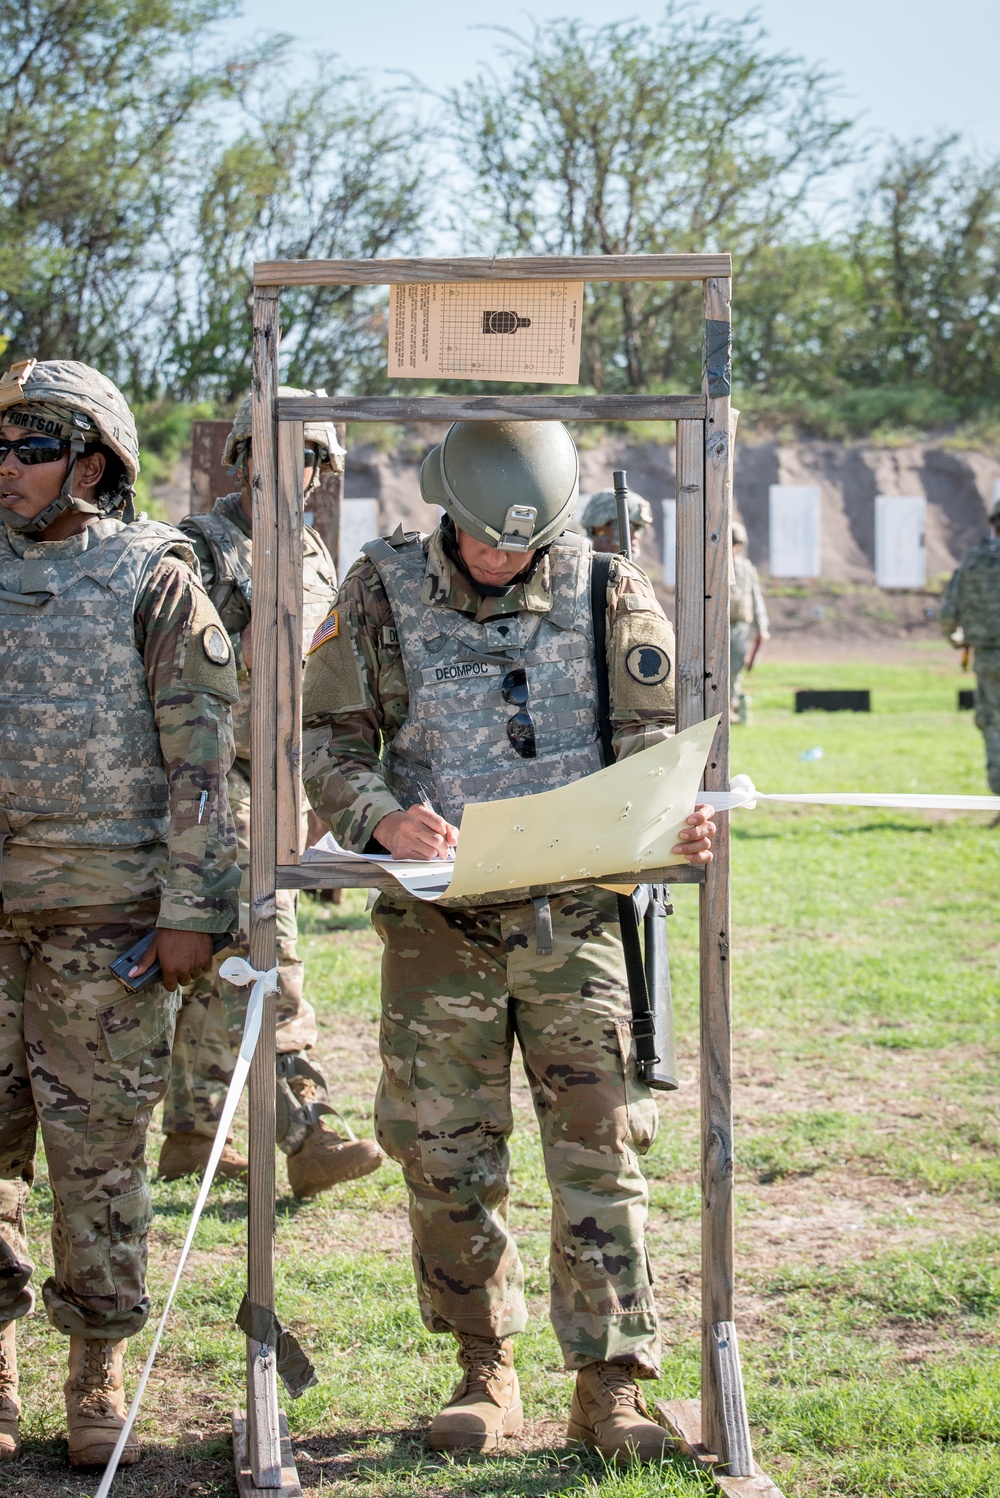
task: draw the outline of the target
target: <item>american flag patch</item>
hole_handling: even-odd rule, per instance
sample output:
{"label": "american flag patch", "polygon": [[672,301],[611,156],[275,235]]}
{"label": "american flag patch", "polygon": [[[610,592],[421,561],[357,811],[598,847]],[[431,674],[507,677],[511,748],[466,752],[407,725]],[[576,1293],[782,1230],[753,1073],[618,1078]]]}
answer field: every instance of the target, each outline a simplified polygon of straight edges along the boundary
{"label": "american flag patch", "polygon": [[335,608],[315,632],[307,654],[310,655],[325,642],[330,639],[339,636],[339,612]]}

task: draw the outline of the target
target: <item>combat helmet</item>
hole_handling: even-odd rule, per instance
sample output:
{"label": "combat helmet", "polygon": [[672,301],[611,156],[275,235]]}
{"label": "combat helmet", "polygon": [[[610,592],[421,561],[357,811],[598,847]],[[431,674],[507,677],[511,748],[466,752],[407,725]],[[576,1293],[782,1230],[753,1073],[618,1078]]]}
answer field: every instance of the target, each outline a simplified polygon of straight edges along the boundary
{"label": "combat helmet", "polygon": [[[89,365],[78,361],[25,359],[13,365],[0,379],[0,424],[24,427],[25,433],[52,436],[65,441],[70,455],[68,470],[58,497],[37,516],[27,519],[1,506],[5,523],[11,528],[27,535],[41,534],[63,511],[73,508],[88,514],[122,514],[126,520],[134,520],[134,486],[139,470],[138,438],[134,418],[122,393],[112,381]],[[118,462],[93,501],[81,499],[71,494],[77,460],[84,452],[102,448]]]}
{"label": "combat helmet", "polygon": [[733,520],[731,528],[731,540],[733,545],[748,546],[748,533],[744,525],[741,522]]}
{"label": "combat helmet", "polygon": [[547,546],[561,533],[573,511],[578,494],[579,466],[575,444],[564,424],[554,421],[454,422],[442,442],[430,450],[421,466],[420,485],[424,501],[443,508],[456,525],[482,543],[504,551],[530,551]]}
{"label": "combat helmet", "polygon": [[[591,495],[584,509],[580,522],[583,529],[591,535],[599,529],[617,521],[617,506],[614,490],[609,489],[596,492]],[[638,529],[652,525],[653,521],[652,509],[646,498],[631,490],[628,497],[629,520],[631,528]]]}
{"label": "combat helmet", "polygon": [[[249,393],[241,403],[226,441],[222,457],[222,464],[244,477],[252,439],[252,401]],[[345,451],[338,440],[333,422],[304,422],[304,443],[318,446],[320,461],[314,473],[314,483],[323,472],[343,472]],[[325,389],[310,390],[286,386],[279,386],[278,397],[327,396]]]}

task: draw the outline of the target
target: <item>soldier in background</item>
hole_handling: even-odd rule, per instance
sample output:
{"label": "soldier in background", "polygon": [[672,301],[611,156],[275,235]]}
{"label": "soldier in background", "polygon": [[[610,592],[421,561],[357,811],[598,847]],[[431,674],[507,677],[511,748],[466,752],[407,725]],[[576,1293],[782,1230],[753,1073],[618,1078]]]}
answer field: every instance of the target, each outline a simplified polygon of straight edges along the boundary
{"label": "soldier in background", "polygon": [[[123,1351],[150,1314],[145,1276],[151,1207],[144,1150],[151,1113],[166,1091],[179,987],[197,977],[211,962],[213,934],[236,929],[240,872],[224,780],[234,753],[229,705],[238,698],[232,647],[201,584],[189,542],[171,527],[133,519],[138,450],[134,420],[119,390],[97,371],[79,362],[25,360],[0,380],[0,665],[4,729],[0,758],[0,839],[3,877],[0,950],[0,1457],[11,1458],[19,1448],[15,1323],[34,1308],[23,1208],[34,1177],[37,1129],[41,1130],[53,1196],[53,1270],[41,1290],[52,1326],[70,1339],[66,1402],[71,1465],[106,1464],[124,1422]],[[135,973],[160,960],[164,981],[130,995],[108,967],[152,927],[156,939]],[[132,1464],[140,1452],[132,1437],[121,1458]]]}
{"label": "soldier in background", "polygon": [[[617,507],[614,490],[602,490],[590,496],[580,521],[581,528],[590,537],[594,551],[617,553],[621,548],[617,522]],[[641,532],[653,524],[651,505],[639,493],[629,492],[629,517],[633,559],[638,561],[641,550]]]}
{"label": "soldier in background", "polygon": [[[568,1433],[607,1456],[659,1460],[670,1445],[665,1430],[647,1417],[636,1380],[658,1376],[659,1328],[644,1238],[647,1192],[638,1161],[656,1134],[657,1111],[647,1086],[636,1078],[627,984],[614,895],[593,886],[531,898],[527,890],[437,905],[385,891],[372,912],[382,943],[382,1077],[375,1106],[378,1138],[402,1167],[408,1188],[418,1296],[426,1327],[455,1336],[463,1378],[430,1427],[433,1450],[495,1449],[523,1424],[512,1337],[526,1325],[522,1267],[507,1223],[511,1060],[516,1035],[531,1085],[553,1201],[550,1268],[551,1315],[566,1367],[577,1375]],[[446,514],[430,537],[402,533],[368,544],[342,585],[334,613],[313,639],[303,685],[303,774],[310,801],[344,847],[361,852],[372,846],[400,858],[441,858],[453,844],[465,802],[529,794],[573,781],[601,768],[589,540],[565,529],[577,497],[578,457],[567,429],[557,422],[458,422],[428,455],[420,472],[423,498]],[[657,743],[673,731],[673,633],[643,572],[621,556],[613,561],[606,593],[607,657],[614,748],[619,757]],[[698,864],[711,859],[711,808],[700,807],[674,849]]]}
{"label": "soldier in background", "polygon": [[[943,631],[959,649],[964,646],[973,648],[976,677],[976,698],[975,721],[985,740],[987,776],[990,791],[1000,796],[1000,502],[999,498],[990,510],[989,521],[992,533],[970,550],[949,582],[939,616]],[[993,824],[1000,825],[1000,815]]]}
{"label": "soldier in background", "polygon": [[734,577],[730,599],[730,722],[746,723],[749,717],[750,699],[742,690],[740,681],[751,645],[769,640],[769,620],[756,568],[747,555],[748,537],[745,527],[739,522],[732,522],[732,549]]}
{"label": "soldier in background", "polygon": [[[249,956],[250,712],[251,641],[252,511],[251,403],[248,395],[239,408],[223,454],[223,463],[236,472],[240,488],[217,501],[211,513],[186,517],[180,526],[198,556],[203,580],[229,635],[236,664],[240,697],[234,712],[236,758],[228,777],[229,802],[235,819],[242,872],[239,943],[217,956],[211,969],[186,995],[177,1026],[170,1086],[164,1108],[159,1174],[169,1180],[204,1171],[234,1067],[247,1004],[247,990],[228,983],[219,973],[220,963],[233,951]],[[287,1157],[289,1183],[294,1194],[301,1199],[377,1169],[384,1157],[374,1142],[345,1137],[324,1126],[320,1115],[332,1112],[326,1081],[306,1055],[318,1040],[314,1007],[303,996],[303,966],[297,951],[296,901],[292,891],[278,890],[276,931],[279,984],[277,999],[277,1143]],[[332,607],[337,583],[334,562],[317,531],[303,527],[303,597],[304,637],[308,640]],[[331,423],[305,424],[304,494],[309,495],[326,472],[342,466],[344,454]],[[228,1142],[218,1172],[229,1179],[245,1175],[248,1161]],[[312,394],[282,386],[281,395]]]}

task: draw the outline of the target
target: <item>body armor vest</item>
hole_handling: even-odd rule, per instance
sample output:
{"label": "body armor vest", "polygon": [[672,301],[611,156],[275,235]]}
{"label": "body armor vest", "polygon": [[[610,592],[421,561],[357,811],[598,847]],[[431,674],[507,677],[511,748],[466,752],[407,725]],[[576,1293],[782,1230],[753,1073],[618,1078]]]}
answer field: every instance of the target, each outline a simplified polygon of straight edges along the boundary
{"label": "body armor vest", "polygon": [[195,557],[173,528],[148,521],[128,525],[106,518],[88,526],[86,550],[62,555],[50,544],[30,543],[23,558],[13,550],[6,530],[0,530],[0,691],[4,701],[0,730],[0,805],[16,837],[30,825],[30,843],[57,846],[129,847],[166,840],[169,805],[168,789],[143,659],[135,644],[134,615],[138,596],[153,567],[168,553],[179,555],[195,570]]}
{"label": "body armor vest", "polygon": [[[390,789],[404,807],[420,802],[425,785],[443,816],[458,826],[464,804],[550,790],[600,769],[593,631],[590,606],[591,547],[583,538],[567,532],[550,549],[552,607],[548,613],[521,612],[478,622],[454,609],[421,601],[427,559],[419,536],[407,535],[398,545],[379,539],[362,548],[379,572],[389,600],[402,654],[409,698],[406,720],[385,752],[385,770]],[[520,758],[507,738],[506,723],[518,710],[503,699],[502,683],[508,671],[524,668],[528,686],[527,710],[534,724],[537,758]]]}
{"label": "body armor vest", "polygon": [[[252,540],[226,512],[224,506],[240,499],[238,493],[219,501],[210,513],[185,517],[181,528],[188,533],[197,531],[210,549],[215,579],[207,591],[226,629],[232,634],[239,634],[250,623],[252,591]],[[307,648],[316,630],[329,614],[337,588],[336,570],[328,549],[318,533],[309,526],[303,527],[303,641]],[[251,673],[244,665],[237,673],[239,700],[232,708],[236,756],[245,760],[250,759],[250,689]]]}
{"label": "body armor vest", "polygon": [[730,623],[753,623],[754,615],[754,577],[752,564],[745,557],[733,557],[733,570],[734,576],[730,596]]}
{"label": "body armor vest", "polygon": [[975,546],[961,565],[957,601],[958,616],[966,644],[981,649],[1000,647],[1000,539],[989,538]]}

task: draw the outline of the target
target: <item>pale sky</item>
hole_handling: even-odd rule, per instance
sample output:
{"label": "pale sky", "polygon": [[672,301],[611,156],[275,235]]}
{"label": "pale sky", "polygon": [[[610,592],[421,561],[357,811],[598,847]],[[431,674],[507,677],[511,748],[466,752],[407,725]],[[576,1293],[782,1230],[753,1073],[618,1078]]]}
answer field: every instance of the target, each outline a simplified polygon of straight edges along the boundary
{"label": "pale sky", "polygon": [[[792,52],[841,76],[846,113],[864,113],[868,129],[905,138],[958,129],[982,150],[1000,154],[1000,3],[990,0],[858,0],[762,0],[755,8],[776,50]],[[492,50],[491,36],[476,27],[502,25],[527,33],[533,21],[573,15],[592,24],[633,18],[654,24],[664,12],[661,0],[641,0],[614,6],[606,0],[543,0],[506,7],[491,0],[369,0],[365,3],[324,0],[284,0],[279,7],[265,0],[245,0],[243,18],[227,23],[225,33],[233,39],[279,29],[303,39],[297,55],[304,61],[315,51],[334,51],[352,68],[409,70],[436,90],[468,77]],[[736,0],[716,0],[702,9],[724,16],[740,17],[751,7]]]}

